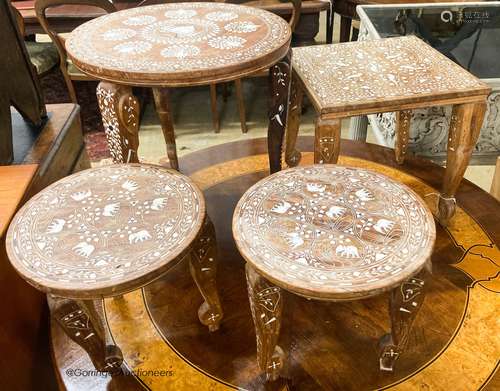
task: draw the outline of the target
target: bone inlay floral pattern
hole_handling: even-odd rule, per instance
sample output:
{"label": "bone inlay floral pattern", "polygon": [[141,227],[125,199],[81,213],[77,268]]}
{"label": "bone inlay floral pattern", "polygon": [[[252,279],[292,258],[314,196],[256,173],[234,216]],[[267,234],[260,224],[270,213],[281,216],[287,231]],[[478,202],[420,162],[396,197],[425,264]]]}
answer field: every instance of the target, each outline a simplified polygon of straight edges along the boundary
{"label": "bone inlay floral pattern", "polygon": [[27,202],[14,219],[9,232],[8,249],[10,259],[25,278],[39,286],[54,288],[71,284],[72,290],[87,289],[108,285],[114,285],[140,277],[165,265],[188,247],[200,230],[205,211],[204,202],[201,193],[189,179],[175,171],[153,166],[132,164],[128,165],[115,165],[87,170],[65,178],[50,186]]}
{"label": "bone inlay floral pattern", "polygon": [[473,88],[485,88],[484,84],[465,70],[416,37],[409,36],[373,41],[356,42],[334,45],[320,45],[293,49],[293,68],[307,84],[321,108],[330,108],[348,103],[361,103],[382,99],[386,101],[391,100],[420,97],[424,95],[442,95],[467,91]]}
{"label": "bone inlay floral pattern", "polygon": [[294,168],[280,172],[262,180],[247,191],[240,201],[236,209],[233,222],[233,231],[240,251],[247,261],[263,275],[280,286],[284,286],[299,294],[317,296],[314,292],[320,291],[330,298],[349,298],[369,296],[380,293],[379,289],[390,289],[418,271],[429,260],[435,237],[435,227],[433,217],[423,202],[413,191],[381,174],[370,171],[334,165],[318,165]]}
{"label": "bone inlay floral pattern", "polygon": [[67,51],[77,66],[84,71],[104,77],[108,73],[114,75],[118,72],[126,72],[132,74],[149,73],[178,73],[187,71],[208,70],[218,67],[228,67],[246,62],[275,51],[283,46],[290,38],[290,30],[288,24],[280,17],[258,9],[230,4],[212,3],[182,3],[178,4],[166,4],[135,8],[103,16],[78,27],[70,36],[66,42]]}

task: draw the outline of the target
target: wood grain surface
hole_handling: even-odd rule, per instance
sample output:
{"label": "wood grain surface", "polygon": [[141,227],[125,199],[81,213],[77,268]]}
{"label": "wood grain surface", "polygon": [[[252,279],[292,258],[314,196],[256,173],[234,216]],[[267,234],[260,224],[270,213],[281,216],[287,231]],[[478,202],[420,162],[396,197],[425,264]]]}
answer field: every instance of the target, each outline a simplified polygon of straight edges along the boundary
{"label": "wood grain surface", "polygon": [[[122,348],[128,368],[138,371],[132,376],[101,377],[95,376],[68,376],[67,370],[92,368],[82,351],[65,337],[57,325],[53,325],[53,344],[57,369],[65,386],[72,390],[192,390],[224,390],[241,388],[253,390],[421,389],[447,389],[451,383],[456,390],[484,389],[490,391],[499,383],[496,369],[499,349],[496,334],[500,287],[498,282],[500,231],[497,216],[500,210],[500,204],[488,194],[466,180],[462,182],[457,193],[458,207],[456,217],[446,229],[438,226],[433,259],[434,268],[427,295],[409,339],[410,350],[399,361],[394,374],[381,374],[378,368],[378,338],[387,332],[389,324],[388,296],[347,303],[329,303],[306,300],[295,295],[285,296],[282,331],[290,330],[290,336],[282,335],[280,345],[292,351],[287,363],[288,378],[266,385],[256,363],[255,335],[245,283],[244,261],[238,253],[231,235],[231,219],[235,205],[249,187],[268,175],[267,147],[265,138],[226,144],[188,155],[180,160],[180,166],[203,190],[217,233],[220,261],[217,280],[225,315],[219,331],[211,333],[198,321],[196,310],[202,300],[191,279],[188,266],[184,263],[141,291],[130,292],[121,299],[106,299],[106,314],[114,339]],[[394,160],[392,150],[374,145],[342,140],[340,163],[381,172],[409,186],[435,208],[435,197],[431,194],[441,185],[444,169],[421,159],[409,157],[401,167]],[[313,137],[300,137],[297,146],[304,153],[303,164],[312,163]],[[167,376],[154,376],[146,371],[163,370],[172,372]]]}
{"label": "wood grain surface", "polygon": [[267,11],[240,5],[216,3],[181,3],[147,6],[121,11],[95,19],[80,26],[71,33],[66,42],[67,52],[74,64],[83,72],[98,79],[131,85],[158,86],[174,86],[201,85],[232,80],[270,67],[286,54],[291,41],[291,30],[284,19]]}

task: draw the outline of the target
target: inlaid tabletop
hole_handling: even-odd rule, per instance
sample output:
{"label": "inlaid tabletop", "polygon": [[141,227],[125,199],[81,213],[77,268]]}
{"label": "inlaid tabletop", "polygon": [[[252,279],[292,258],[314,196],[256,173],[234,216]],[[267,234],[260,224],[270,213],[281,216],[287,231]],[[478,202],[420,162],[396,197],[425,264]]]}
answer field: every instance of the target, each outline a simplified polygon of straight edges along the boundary
{"label": "inlaid tabletop", "polygon": [[11,263],[25,279],[40,290],[71,298],[97,297],[120,293],[143,286],[172,266],[171,262],[178,259],[188,248],[199,232],[204,218],[205,208],[203,197],[199,189],[186,177],[175,171],[156,166],[129,164],[89,169],[62,179],[48,187],[28,201],[14,217],[7,235],[7,251]]}
{"label": "inlaid tabletop", "polygon": [[292,60],[294,70],[304,82],[316,108],[321,113],[345,112],[350,110],[375,108],[392,103],[401,105],[419,102],[428,102],[467,96],[487,95],[490,91],[489,87],[464,69],[416,37],[410,36],[367,41],[294,48]]}
{"label": "inlaid tabletop", "polygon": [[275,284],[293,292],[312,298],[336,299],[340,300],[368,297],[393,288],[419,271],[430,258],[435,238],[435,225],[432,215],[422,200],[409,188],[377,172],[335,165],[315,165],[298,167],[279,172],[260,181],[247,191],[237,205],[233,219],[233,233],[239,250],[244,258],[261,274]]}
{"label": "inlaid tabletop", "polygon": [[239,5],[219,3],[174,3],[128,9],[103,16],[83,24],[72,32],[66,42],[66,49],[74,64],[84,72],[97,78],[128,84],[138,85],[165,86],[204,84],[211,81],[228,80],[269,67],[285,55],[290,44],[291,32],[286,20],[267,11]]}

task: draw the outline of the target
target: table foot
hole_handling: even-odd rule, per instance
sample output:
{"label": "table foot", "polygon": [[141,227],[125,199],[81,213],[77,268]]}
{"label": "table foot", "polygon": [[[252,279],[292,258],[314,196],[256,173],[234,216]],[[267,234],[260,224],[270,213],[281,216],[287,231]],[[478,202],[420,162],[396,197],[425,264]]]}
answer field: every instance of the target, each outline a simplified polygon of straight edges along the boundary
{"label": "table foot", "polygon": [[118,85],[108,82],[100,82],[97,88],[96,93],[109,149],[114,163],[139,162],[137,151],[139,144],[139,139],[138,134],[140,118],[140,107],[138,99],[133,95],[131,87]]}
{"label": "table foot", "polygon": [[189,264],[191,274],[204,300],[198,311],[198,316],[201,323],[208,327],[211,332],[218,330],[221,321],[223,317],[222,307],[216,285],[217,255],[215,229],[207,214],[201,233],[193,245]]}
{"label": "table foot", "polygon": [[297,75],[293,75],[291,83],[290,102],[290,110],[288,124],[286,128],[285,161],[289,167],[294,167],[298,165],[301,159],[301,153],[296,148],[296,144],[300,123],[301,112],[302,108],[303,90]]}
{"label": "table foot", "polygon": [[257,352],[257,358],[260,369],[265,372],[267,381],[274,381],[279,377],[284,367],[285,361],[285,353],[277,344],[279,338],[282,319],[282,313],[283,303],[281,289],[273,285],[260,275],[248,264],[246,264],[246,272],[248,292],[251,310],[256,332]]}
{"label": "table foot", "polygon": [[379,342],[380,353],[379,360],[379,366],[381,371],[394,371],[395,363],[406,347],[412,325],[423,303],[425,295],[425,278],[428,271],[423,269],[416,277],[412,277],[405,281],[397,288],[392,291],[390,296],[389,307],[391,322],[391,333],[384,335]]}
{"label": "table foot", "polygon": [[78,301],[52,296],[48,296],[48,301],[51,314],[63,329],[66,334],[86,351],[97,370],[114,374],[121,371],[121,365],[123,361],[123,356],[121,350],[113,341],[104,317],[104,311],[102,305],[102,300],[90,300]]}
{"label": "table foot", "polygon": [[268,148],[270,171],[272,173],[280,171],[282,166],[281,162],[283,150],[283,142],[285,130],[287,124],[291,73],[291,49],[284,58],[270,68],[269,75],[269,81],[271,94],[269,115],[268,138]]}

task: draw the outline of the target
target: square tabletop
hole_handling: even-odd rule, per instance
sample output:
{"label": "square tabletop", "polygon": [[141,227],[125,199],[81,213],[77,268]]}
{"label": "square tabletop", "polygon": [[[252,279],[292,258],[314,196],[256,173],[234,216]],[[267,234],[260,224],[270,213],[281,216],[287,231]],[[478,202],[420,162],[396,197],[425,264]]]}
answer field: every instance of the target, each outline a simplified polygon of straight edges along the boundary
{"label": "square tabletop", "polygon": [[451,4],[447,3],[374,5],[358,7],[358,13],[364,25],[369,31],[372,38],[383,38],[408,35],[418,36],[445,55],[481,79],[491,79],[500,78],[500,1],[490,2]]}
{"label": "square tabletop", "polygon": [[354,42],[339,44],[294,48],[292,59],[294,72],[298,75],[319,114],[336,114],[340,116],[375,113],[400,109],[470,102],[482,100],[490,91],[490,87],[421,40],[413,36],[408,36],[370,41]]}

